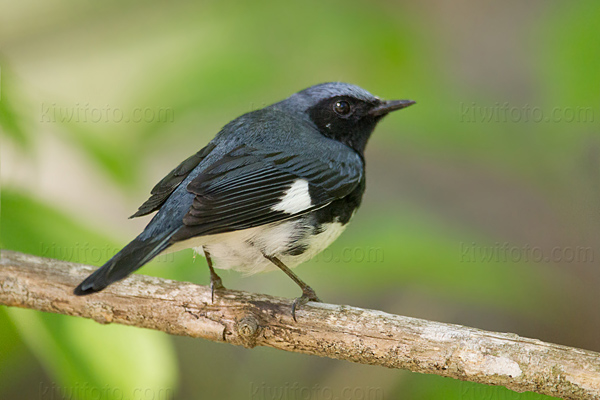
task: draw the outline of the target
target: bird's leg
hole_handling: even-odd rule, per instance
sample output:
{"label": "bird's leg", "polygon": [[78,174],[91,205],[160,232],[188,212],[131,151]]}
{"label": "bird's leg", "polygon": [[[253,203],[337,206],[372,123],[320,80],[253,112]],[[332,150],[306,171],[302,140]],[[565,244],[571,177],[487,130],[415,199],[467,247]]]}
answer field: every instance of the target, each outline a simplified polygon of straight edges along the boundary
{"label": "bird's leg", "polygon": [[296,275],[284,264],[277,258],[272,256],[265,255],[263,254],[265,258],[266,258],[274,264],[290,277],[302,290],[302,296],[295,299],[292,305],[292,315],[293,319],[297,322],[295,314],[296,309],[300,306],[305,304],[309,301],[322,302],[317,296],[315,291],[307,284],[303,281]]}
{"label": "bird's leg", "polygon": [[204,254],[210,271],[210,280],[211,296],[211,300],[214,304],[214,294],[215,290],[220,290],[225,288],[220,277],[216,273],[213,267],[211,258],[209,252],[203,247]]}

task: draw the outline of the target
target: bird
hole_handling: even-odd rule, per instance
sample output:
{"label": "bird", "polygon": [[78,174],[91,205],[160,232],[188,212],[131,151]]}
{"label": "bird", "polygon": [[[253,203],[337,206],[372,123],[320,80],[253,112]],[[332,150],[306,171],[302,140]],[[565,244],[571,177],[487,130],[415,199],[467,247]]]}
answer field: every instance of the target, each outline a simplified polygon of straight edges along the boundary
{"label": "bird", "polygon": [[310,301],[321,301],[314,290],[290,269],[307,261],[330,245],[344,230],[360,205],[365,189],[365,147],[378,122],[389,113],[416,104],[411,100],[384,100],[355,85],[341,82],[329,82],[311,86],[269,106],[246,113],[226,124],[206,146],[182,162],[154,186],[149,197],[130,218],[140,217],[157,212],[140,234],[74,289],[74,295],[86,295],[101,291],[109,285],[126,277],[160,254],[191,248],[206,257],[209,270],[212,299],[224,286],[215,269],[230,269],[250,273],[280,269],[300,287],[302,295],[293,301],[291,313],[296,322],[296,309]]}

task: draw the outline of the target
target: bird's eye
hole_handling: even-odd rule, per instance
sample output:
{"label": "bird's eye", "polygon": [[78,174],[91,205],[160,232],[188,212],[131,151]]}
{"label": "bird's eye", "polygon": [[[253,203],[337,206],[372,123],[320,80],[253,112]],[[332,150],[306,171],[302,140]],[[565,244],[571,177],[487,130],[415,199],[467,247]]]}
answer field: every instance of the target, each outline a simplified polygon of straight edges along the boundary
{"label": "bird's eye", "polygon": [[351,111],[351,107],[350,104],[346,101],[341,100],[336,102],[333,107],[334,110],[338,115],[343,116],[349,115]]}

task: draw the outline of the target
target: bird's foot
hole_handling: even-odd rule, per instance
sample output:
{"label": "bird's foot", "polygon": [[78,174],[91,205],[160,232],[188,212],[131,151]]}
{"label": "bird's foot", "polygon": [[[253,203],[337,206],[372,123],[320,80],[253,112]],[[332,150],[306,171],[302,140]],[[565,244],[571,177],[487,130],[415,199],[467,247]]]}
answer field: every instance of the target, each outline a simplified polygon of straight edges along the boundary
{"label": "bird's foot", "polygon": [[294,321],[297,322],[296,315],[295,313],[297,308],[311,301],[318,302],[322,302],[318,297],[313,289],[306,285],[303,289],[303,293],[301,297],[295,299],[292,305],[292,316]]}
{"label": "bird's foot", "polygon": [[220,277],[215,273],[211,273],[210,281],[211,297],[211,302],[214,303],[214,298],[215,290],[221,290],[225,289],[225,288]]}
{"label": "bird's foot", "polygon": [[203,250],[206,258],[210,273],[210,278],[211,298],[211,302],[214,303],[214,298],[215,290],[221,290],[225,289],[221,279],[214,270],[211,257],[209,252],[203,246]]}

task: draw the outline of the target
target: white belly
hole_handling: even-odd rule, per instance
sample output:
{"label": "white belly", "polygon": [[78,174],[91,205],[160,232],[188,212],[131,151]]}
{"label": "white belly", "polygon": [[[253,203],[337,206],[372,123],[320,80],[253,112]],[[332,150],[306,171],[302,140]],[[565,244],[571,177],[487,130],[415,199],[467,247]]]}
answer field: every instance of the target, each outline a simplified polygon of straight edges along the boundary
{"label": "white belly", "polygon": [[[310,259],[330,245],[345,229],[345,225],[335,222],[322,225],[321,232],[315,235],[310,235],[313,228],[306,225],[302,219],[275,223],[239,231],[199,237],[176,243],[166,250],[165,253],[189,248],[193,248],[199,254],[204,255],[203,249],[210,253],[214,267],[221,269],[232,269],[250,274],[277,269],[264,255],[278,257],[287,267],[292,268]],[[290,249],[297,245],[306,246],[306,250],[300,254],[296,255],[290,254]]]}

